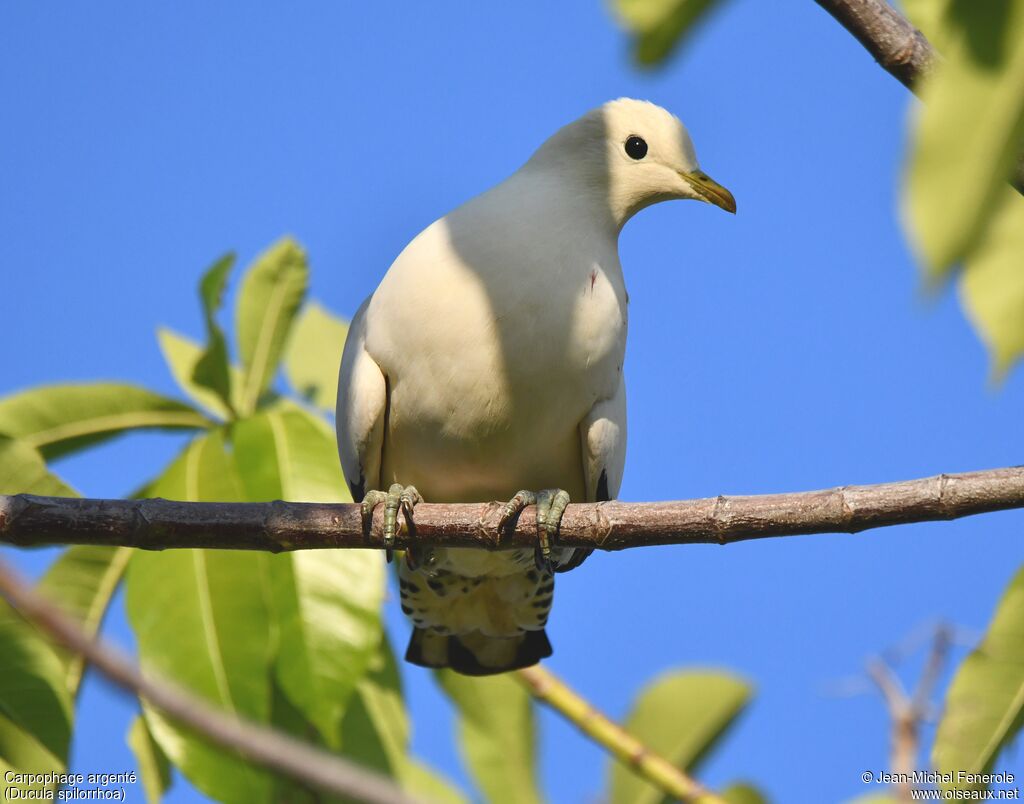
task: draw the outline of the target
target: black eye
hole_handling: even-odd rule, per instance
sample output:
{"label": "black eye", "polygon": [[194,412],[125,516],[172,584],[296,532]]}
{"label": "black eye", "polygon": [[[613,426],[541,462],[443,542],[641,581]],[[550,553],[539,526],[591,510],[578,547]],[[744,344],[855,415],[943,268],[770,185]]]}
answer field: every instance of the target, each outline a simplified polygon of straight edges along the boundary
{"label": "black eye", "polygon": [[644,158],[648,150],[648,146],[645,140],[638,136],[633,135],[628,138],[625,143],[625,150],[628,156],[635,160],[639,160]]}

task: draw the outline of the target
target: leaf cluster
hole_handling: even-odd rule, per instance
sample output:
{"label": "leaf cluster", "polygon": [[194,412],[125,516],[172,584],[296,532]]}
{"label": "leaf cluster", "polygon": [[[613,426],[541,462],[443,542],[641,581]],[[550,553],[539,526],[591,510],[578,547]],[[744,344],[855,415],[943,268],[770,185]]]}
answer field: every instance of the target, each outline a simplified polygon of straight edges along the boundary
{"label": "leaf cluster", "polygon": [[[95,634],[119,584],[124,584],[127,612],[143,667],[172,678],[219,707],[352,756],[400,780],[410,790],[440,801],[465,800],[448,782],[409,755],[409,735],[396,661],[381,622],[386,572],[377,551],[306,552],[279,556],[211,550],[190,550],[149,553],[123,548],[69,547],[41,580],[41,587]],[[135,494],[181,500],[260,501],[270,500],[347,501],[332,429],[323,412],[333,409],[337,367],[347,327],[314,302],[303,306],[309,277],[305,253],[287,238],[258,257],[245,274],[238,293],[235,326],[239,360],[234,364],[218,315],[235,260],[231,254],[216,261],[199,282],[206,329],[205,345],[163,327],[157,336],[169,369],[189,401],[178,401],[128,384],[96,383],[35,388],[0,401],[0,493],[75,494],[45,462],[137,429],[186,430],[192,437],[170,464]],[[0,664],[0,763],[19,772],[66,769],[82,663],[53,647],[7,607],[0,614],[0,646],[11,660]],[[130,726],[126,738],[137,758],[148,801],[159,801],[175,767],[208,797],[225,802],[314,801],[322,798],[221,751],[140,701],[140,716]],[[275,383],[281,363],[295,393],[288,396]]]}
{"label": "leaf cluster", "polygon": [[[942,56],[919,90],[922,103],[913,110],[903,203],[907,235],[917,251],[926,283],[934,287],[958,276],[962,303],[969,318],[990,350],[994,377],[1001,378],[1024,353],[1024,189],[1009,182],[1024,158],[1024,0],[901,0],[903,9]],[[998,756],[1024,724],[1024,568],[1010,584],[983,642],[962,664],[947,694],[944,713],[933,745],[932,764],[939,772],[990,772]],[[613,6],[632,38],[634,57],[644,66],[661,64],[723,0],[614,0]]]}
{"label": "leaf cluster", "polygon": [[[174,680],[221,708],[338,752],[398,781],[408,791],[434,802],[465,802],[468,796],[409,752],[410,732],[398,664],[381,617],[387,578],[380,551],[297,551],[280,555],[215,550],[137,551],[129,548],[74,546],[62,552],[41,581],[42,590],[77,619],[88,633],[96,634],[121,584],[142,667]],[[33,388],[0,400],[0,493],[76,494],[46,463],[139,429],[179,430],[191,435],[177,456],[134,495],[188,501],[348,501],[329,420],[336,398],[336,373],[348,325],[306,296],[308,269],[302,248],[287,238],[272,246],[246,270],[238,291],[234,320],[239,360],[233,361],[228,338],[218,319],[235,260],[232,254],[218,259],[201,278],[199,292],[206,330],[205,345],[165,327],[156,333],[164,358],[186,402],[120,382]],[[82,663],[51,645],[8,607],[1,607],[0,629],[0,765],[23,773],[67,770]],[[467,770],[484,800],[527,804],[544,800],[537,777],[535,705],[526,690],[510,676],[477,679],[441,671],[436,679],[457,712],[457,735]],[[126,740],[135,755],[147,800],[159,802],[177,770],[208,797],[225,802],[323,801],[324,797],[224,752],[140,701],[139,716],[127,725]],[[725,673],[669,672],[640,694],[629,725],[635,734],[684,768],[693,768],[713,747],[750,700],[748,684]],[[662,793],[621,765],[610,767],[610,802],[660,801]],[[753,787],[737,786],[728,791],[729,801],[761,801]]]}
{"label": "leaf cluster", "polygon": [[[901,0],[902,8],[942,55],[918,91],[923,103],[913,109],[902,206],[906,233],[919,258],[926,285],[933,290],[958,277],[960,298],[967,316],[990,351],[993,377],[1000,380],[1024,352],[1024,186],[1008,183],[1024,163],[1024,0],[985,2],[974,0]],[[631,33],[636,62],[649,67],[663,63],[724,0],[614,0],[613,6],[624,27]]]}

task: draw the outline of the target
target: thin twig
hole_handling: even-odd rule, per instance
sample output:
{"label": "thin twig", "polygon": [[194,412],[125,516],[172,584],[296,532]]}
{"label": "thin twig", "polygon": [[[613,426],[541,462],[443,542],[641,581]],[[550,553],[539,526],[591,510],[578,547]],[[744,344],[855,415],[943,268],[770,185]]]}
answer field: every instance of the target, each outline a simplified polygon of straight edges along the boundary
{"label": "thin twig", "polygon": [[890,769],[899,779],[896,784],[897,793],[900,800],[909,801],[911,794],[910,778],[916,766],[919,747],[919,723],[910,698],[890,666],[880,658],[874,658],[867,663],[867,672],[878,687],[886,703],[892,724],[891,731],[891,746]]}
{"label": "thin twig", "polygon": [[[884,69],[915,93],[920,93],[921,80],[941,58],[921,32],[914,27],[903,15],[885,0],[815,0],[860,42]],[[1009,183],[1024,195],[1024,155],[1021,155]]]}
{"label": "thin twig", "polygon": [[516,671],[515,676],[531,694],[564,717],[586,736],[606,749],[621,762],[674,799],[685,801],[699,801],[703,804],[725,804],[723,799],[710,791],[679,768],[652,750],[594,707],[550,672],[538,665]]}
{"label": "thin twig", "polygon": [[0,561],[0,594],[27,620],[71,651],[81,656],[114,683],[144,699],[169,717],[187,726],[213,743],[235,751],[250,761],[317,789],[375,804],[413,804],[419,800],[408,795],[388,779],[366,770],[342,758],[312,747],[266,727],[213,709],[205,702],[170,682],[143,675],[128,657],[98,639],[88,637],[69,617],[32,588],[4,563]]}
{"label": "thin twig", "polygon": [[[835,532],[852,533],[878,527],[957,518],[992,511],[1024,507],[1024,467],[1015,467],[875,485],[857,486],[798,493],[710,498],[675,502],[570,504],[559,527],[559,544],[608,550],[657,545],[706,543],[725,544],[749,539]],[[279,551],[322,548],[382,548],[382,506],[378,506],[371,528],[364,530],[358,505],[295,503],[190,503],[161,500],[107,500],[16,495],[0,497],[0,543],[28,546],[60,544],[120,545],[155,550],[171,548],[207,548]],[[473,504],[420,504],[415,508],[416,529],[412,536],[404,526],[396,544],[399,548],[416,544],[502,549],[532,547],[536,541],[535,508],[525,510],[514,527],[498,533],[497,526],[504,504],[496,502]]]}
{"label": "thin twig", "polygon": [[951,628],[941,623],[935,627],[930,650],[921,676],[912,694],[907,692],[889,663],[880,657],[871,658],[866,665],[867,673],[881,692],[891,719],[891,772],[897,776],[896,789],[899,800],[908,802],[913,800],[912,777],[917,768],[921,727],[928,715],[932,694],[944,668],[952,638]]}
{"label": "thin twig", "polygon": [[951,628],[942,622],[935,627],[931,648],[922,675],[914,692],[912,700],[912,706],[915,716],[922,723],[927,717],[932,705],[931,699],[947,660],[953,636]]}
{"label": "thin twig", "polygon": [[867,661],[866,668],[868,675],[877,686],[891,714],[895,717],[901,717],[911,709],[910,698],[898,677],[888,663],[877,656]]}

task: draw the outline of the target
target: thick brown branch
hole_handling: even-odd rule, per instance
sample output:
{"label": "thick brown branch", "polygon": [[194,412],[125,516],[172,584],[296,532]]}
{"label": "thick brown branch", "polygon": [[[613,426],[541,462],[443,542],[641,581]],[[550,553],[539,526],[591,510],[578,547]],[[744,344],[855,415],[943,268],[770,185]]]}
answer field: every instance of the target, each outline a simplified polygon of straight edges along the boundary
{"label": "thick brown branch", "polygon": [[209,704],[167,681],[159,681],[148,675],[143,676],[131,660],[115,649],[86,635],[76,624],[0,561],[0,594],[30,622],[73,652],[81,656],[117,685],[136,694],[173,719],[191,728],[214,743],[237,752],[251,761],[317,789],[377,804],[414,804],[419,799],[413,799],[390,781],[349,762],[255,723],[246,721],[211,708]]}
{"label": "thick brown branch", "polygon": [[[1024,467],[1014,467],[877,485],[849,486],[828,490],[782,494],[709,498],[674,502],[640,503],[613,502],[569,505],[561,524],[559,538],[561,545],[613,550],[652,545],[707,543],[722,544],[757,538],[832,532],[856,532],[876,527],[949,519],[998,510],[1024,507]],[[190,503],[161,500],[105,500],[14,495],[0,497],[0,541],[15,545],[90,544],[120,545],[146,549],[213,548],[279,551],[322,548],[382,548],[380,505],[368,532],[363,529],[357,504],[251,503]],[[396,546],[419,544],[504,549],[533,546],[536,540],[535,509],[526,509],[513,530],[497,533],[502,503],[459,504],[422,504],[416,507],[416,528],[411,536],[404,527]]]}
{"label": "thick brown branch", "polygon": [[909,89],[915,90],[916,81],[929,70],[937,57],[935,52],[925,36],[885,0],[815,0],[819,5],[827,11],[853,35],[887,72],[894,76]]}
{"label": "thick brown branch", "polygon": [[[884,69],[913,91],[919,92],[920,80],[940,58],[925,36],[918,30],[897,10],[885,0],[815,0],[859,41]],[[1013,187],[1024,195],[1024,154],[1021,154],[1010,180]]]}

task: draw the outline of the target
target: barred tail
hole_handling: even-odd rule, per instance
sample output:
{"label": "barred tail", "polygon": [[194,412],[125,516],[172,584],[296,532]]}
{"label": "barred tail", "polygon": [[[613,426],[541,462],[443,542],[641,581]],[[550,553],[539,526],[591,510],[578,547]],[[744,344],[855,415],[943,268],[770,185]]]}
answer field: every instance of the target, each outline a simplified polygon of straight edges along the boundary
{"label": "barred tail", "polygon": [[485,636],[479,632],[457,635],[447,635],[419,628],[414,628],[405,657],[407,661],[422,666],[434,668],[448,667],[459,673],[475,676],[492,675],[533,665],[552,654],[552,648],[544,630],[525,631],[517,636],[505,638]]}

